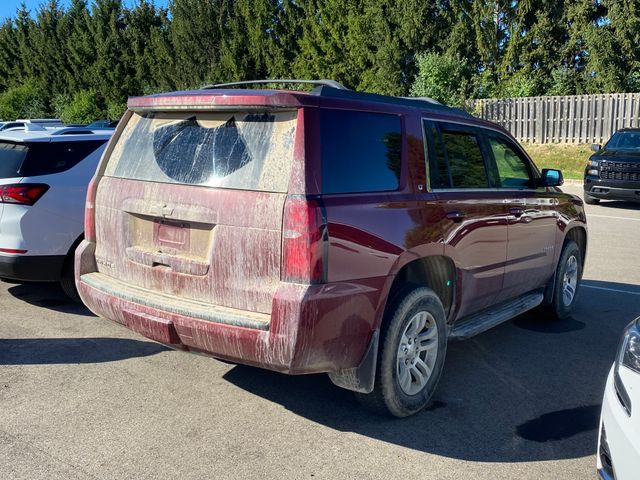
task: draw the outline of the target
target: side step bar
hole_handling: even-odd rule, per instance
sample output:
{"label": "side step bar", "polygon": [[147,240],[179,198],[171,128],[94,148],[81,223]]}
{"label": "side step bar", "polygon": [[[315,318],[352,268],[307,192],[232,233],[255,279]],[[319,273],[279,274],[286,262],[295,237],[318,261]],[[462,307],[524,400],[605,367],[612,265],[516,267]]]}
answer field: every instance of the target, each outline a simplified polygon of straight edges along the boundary
{"label": "side step bar", "polygon": [[464,340],[468,339],[515,317],[538,306],[543,302],[544,296],[543,292],[534,292],[517,298],[517,299],[510,301],[488,311],[484,311],[459,320],[454,325],[449,336],[449,340]]}

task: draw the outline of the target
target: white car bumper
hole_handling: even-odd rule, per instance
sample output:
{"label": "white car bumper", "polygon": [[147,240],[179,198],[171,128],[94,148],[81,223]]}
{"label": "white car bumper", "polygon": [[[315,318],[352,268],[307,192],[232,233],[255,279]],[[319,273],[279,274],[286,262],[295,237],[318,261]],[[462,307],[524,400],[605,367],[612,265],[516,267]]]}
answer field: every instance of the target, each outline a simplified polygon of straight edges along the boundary
{"label": "white car bumper", "polygon": [[640,374],[634,372],[625,367],[619,367],[619,373],[620,379],[628,395],[631,405],[631,416],[627,412],[618,396],[615,385],[615,366],[610,372],[608,377],[603,401],[597,457],[598,472],[601,479],[632,480],[640,479]]}

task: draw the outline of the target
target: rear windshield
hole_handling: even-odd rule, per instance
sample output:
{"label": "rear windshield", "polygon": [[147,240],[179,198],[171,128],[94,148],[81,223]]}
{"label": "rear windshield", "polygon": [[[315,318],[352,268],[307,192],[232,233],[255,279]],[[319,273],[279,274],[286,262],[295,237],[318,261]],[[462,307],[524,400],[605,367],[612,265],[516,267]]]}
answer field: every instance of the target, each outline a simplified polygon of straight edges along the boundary
{"label": "rear windshield", "polygon": [[68,170],[73,167],[104,144],[107,140],[97,141],[35,142],[16,143],[10,142],[0,142],[0,178],[4,179],[8,178],[40,176],[58,173]]}
{"label": "rear windshield", "polygon": [[111,155],[105,172],[107,176],[155,182],[209,186],[225,188],[277,192],[286,192],[292,163],[297,113],[288,111],[264,113],[177,113],[159,112],[135,113],[128,122]]}

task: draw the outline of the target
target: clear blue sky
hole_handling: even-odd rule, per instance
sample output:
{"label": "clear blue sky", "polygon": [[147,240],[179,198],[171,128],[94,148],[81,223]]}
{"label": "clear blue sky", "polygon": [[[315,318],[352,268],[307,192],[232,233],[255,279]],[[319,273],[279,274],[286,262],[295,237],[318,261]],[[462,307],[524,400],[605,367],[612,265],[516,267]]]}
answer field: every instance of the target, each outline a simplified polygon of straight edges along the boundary
{"label": "clear blue sky", "polygon": [[[0,0],[0,20],[4,20],[8,17],[13,17],[23,1],[19,0]],[[25,0],[27,7],[34,13],[42,3],[46,3],[46,0]],[[166,6],[169,0],[154,0],[154,4],[162,6]],[[135,4],[135,0],[125,0],[125,4],[128,6]],[[60,0],[61,5],[65,5],[69,2],[66,0]]]}

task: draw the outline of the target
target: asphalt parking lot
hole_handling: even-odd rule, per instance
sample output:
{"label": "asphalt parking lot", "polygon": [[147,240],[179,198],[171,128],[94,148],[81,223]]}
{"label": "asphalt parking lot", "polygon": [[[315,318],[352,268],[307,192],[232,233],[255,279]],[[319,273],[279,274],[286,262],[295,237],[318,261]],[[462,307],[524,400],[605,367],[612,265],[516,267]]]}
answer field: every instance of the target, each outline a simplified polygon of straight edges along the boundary
{"label": "asphalt parking lot", "polygon": [[[206,479],[400,478],[475,479],[595,479],[595,455],[598,418],[603,388],[623,327],[640,313],[640,260],[636,243],[640,237],[640,205],[616,202],[587,207],[590,229],[589,253],[577,310],[571,319],[554,324],[529,313],[468,341],[451,344],[440,387],[429,410],[406,420],[383,419],[363,411],[348,392],[333,386],[325,376],[291,377],[169,350],[108,322],[95,318],[85,309],[67,302],[59,289],[49,285],[0,283],[0,479],[150,479],[163,478]],[[580,186],[565,187],[566,192],[580,193]]]}

